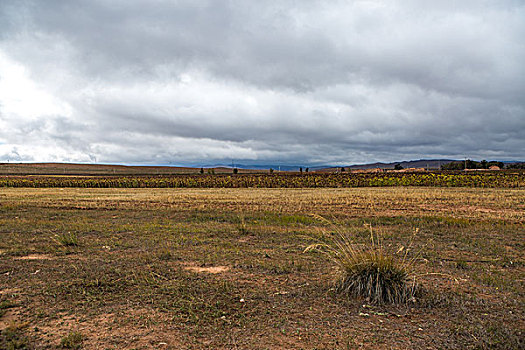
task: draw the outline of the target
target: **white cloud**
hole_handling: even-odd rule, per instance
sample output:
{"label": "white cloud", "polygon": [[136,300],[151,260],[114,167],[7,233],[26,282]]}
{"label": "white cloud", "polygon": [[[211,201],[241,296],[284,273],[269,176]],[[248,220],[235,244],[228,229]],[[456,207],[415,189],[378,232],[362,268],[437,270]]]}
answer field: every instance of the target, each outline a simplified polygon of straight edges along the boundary
{"label": "white cloud", "polygon": [[45,86],[39,86],[36,82],[32,80],[28,71],[24,66],[11,60],[0,50],[0,102],[2,117],[1,121],[5,123],[7,119],[11,118],[16,119],[20,122],[29,122],[40,119],[44,116],[52,116],[54,115],[71,116],[71,107],[66,103],[47,92]]}
{"label": "white cloud", "polygon": [[452,1],[432,2],[410,1],[310,1],[226,2],[204,1],[155,2],[127,1],[44,2],[23,0],[0,3],[0,70],[0,161],[5,158],[40,161],[89,161],[147,163],[205,163],[235,159],[297,163],[346,163],[426,157],[522,158],[525,147],[525,102],[521,96],[525,88],[524,3],[513,1]]}

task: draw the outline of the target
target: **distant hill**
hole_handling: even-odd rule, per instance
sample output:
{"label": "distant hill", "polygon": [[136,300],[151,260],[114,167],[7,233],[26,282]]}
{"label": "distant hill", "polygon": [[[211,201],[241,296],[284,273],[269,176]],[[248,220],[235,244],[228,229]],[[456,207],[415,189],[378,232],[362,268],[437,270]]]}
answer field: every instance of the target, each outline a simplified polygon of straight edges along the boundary
{"label": "distant hill", "polygon": [[455,161],[450,159],[420,159],[422,160],[401,161],[397,162],[385,163],[381,163],[381,162],[365,164],[353,165],[347,167],[353,169],[371,169],[375,168],[388,169],[394,169],[395,165],[400,164],[404,168],[417,168],[440,169],[441,165]]}
{"label": "distant hill", "polygon": [[[94,164],[54,163],[0,163],[0,175],[165,175],[188,174],[199,174],[202,167],[162,166],[142,166],[128,165]],[[376,168],[387,169],[394,169],[395,165],[399,164],[404,168],[423,168],[431,170],[440,169],[441,165],[459,160],[441,159],[423,159],[417,160],[383,163],[379,162],[373,163],[344,166],[345,170],[372,169]],[[239,173],[268,173],[269,168],[275,171],[290,172],[298,172],[301,166],[295,165],[287,165],[265,164],[254,165],[250,164],[233,164]],[[203,172],[206,173],[212,172],[218,174],[231,174],[233,170],[231,165],[220,164],[203,166]],[[334,172],[339,171],[342,166],[325,165],[323,166],[302,166],[304,172],[308,168],[310,172]],[[518,161],[506,161],[505,164],[522,163]]]}
{"label": "distant hill", "polygon": [[[285,171],[299,171],[301,166],[293,165],[287,165],[265,164],[240,164],[234,163],[234,167],[239,169],[252,170],[267,170],[271,169]],[[214,165],[205,166],[205,168],[227,168],[232,169],[232,164],[227,165],[223,164],[216,164]],[[302,169],[305,169],[304,165]]]}
{"label": "distant hill", "polygon": [[[0,175],[164,175],[187,174],[196,174],[200,173],[200,167],[157,166],[136,166],[103,164],[85,164],[63,163],[0,163]],[[213,167],[214,173],[232,173],[232,169],[224,167]],[[241,173],[249,173],[254,171],[248,170],[242,170]],[[204,172],[208,174],[208,168],[204,168]]]}
{"label": "distant hill", "polygon": [[[395,165],[399,164],[404,168],[427,168],[431,170],[440,169],[441,165],[454,161],[450,159],[424,159],[420,160],[402,161],[397,162],[385,163],[378,162],[374,163],[351,165],[344,166],[347,169],[371,169],[375,168],[390,169],[394,169]],[[299,171],[301,166],[295,165],[277,165],[273,164],[253,165],[235,164],[235,167],[242,169],[265,170],[270,169],[285,171]],[[318,166],[310,166],[309,171],[328,172],[339,170],[342,166],[326,165],[322,165]],[[223,164],[214,166],[219,167],[223,167],[225,166],[230,167],[232,166]],[[308,166],[302,166],[304,171]]]}
{"label": "distant hill", "polygon": [[[348,170],[361,170],[381,168],[382,169],[393,169],[398,164],[405,168],[423,168],[431,170],[436,170],[440,169],[441,165],[455,161],[456,160],[444,159],[420,159],[422,160],[401,161],[397,162],[385,163],[379,162],[373,163],[352,165],[343,167]],[[339,169],[344,166],[330,166],[328,167],[323,167],[315,169],[314,170],[325,172],[335,171]]]}

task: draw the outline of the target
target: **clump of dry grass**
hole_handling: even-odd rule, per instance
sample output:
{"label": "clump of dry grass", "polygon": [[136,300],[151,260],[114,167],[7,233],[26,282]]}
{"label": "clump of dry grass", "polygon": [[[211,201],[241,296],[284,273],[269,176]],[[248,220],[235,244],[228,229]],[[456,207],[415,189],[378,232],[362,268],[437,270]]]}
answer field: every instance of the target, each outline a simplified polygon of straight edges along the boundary
{"label": "clump of dry grass", "polygon": [[77,234],[73,232],[63,232],[55,235],[54,238],[55,242],[65,247],[74,247],[79,246],[79,239]]}
{"label": "clump of dry grass", "polygon": [[84,337],[82,333],[75,331],[73,331],[69,333],[69,334],[62,338],[60,344],[62,348],[69,349],[80,349],[82,346],[82,342],[84,341]]}
{"label": "clump of dry grass", "polygon": [[[414,267],[415,257],[409,257],[409,252],[411,248],[411,244],[407,247],[400,247],[396,252],[386,249],[378,233],[374,233],[370,224],[370,243],[364,245],[353,242],[347,234],[336,228],[335,232],[323,233],[324,241],[315,243],[308,246],[305,251],[319,251],[327,255],[336,265],[339,271],[339,276],[336,282],[336,290],[341,293],[350,296],[366,298],[370,303],[379,304],[397,304],[415,300],[415,295],[419,288],[416,282],[416,277],[414,273]],[[321,217],[317,218],[333,226],[331,222]]]}

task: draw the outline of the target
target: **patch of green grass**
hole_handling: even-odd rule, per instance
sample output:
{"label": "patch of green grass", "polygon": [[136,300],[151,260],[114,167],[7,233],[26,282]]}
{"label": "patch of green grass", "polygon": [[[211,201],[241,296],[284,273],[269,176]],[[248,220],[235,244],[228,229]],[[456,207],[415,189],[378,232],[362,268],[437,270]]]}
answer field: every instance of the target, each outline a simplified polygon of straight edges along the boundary
{"label": "patch of green grass", "polygon": [[7,350],[30,349],[30,341],[29,337],[25,334],[25,330],[29,324],[25,323],[11,323],[7,328],[0,332],[0,348]]}
{"label": "patch of green grass", "polygon": [[277,224],[284,225],[294,225],[299,224],[308,225],[312,225],[317,223],[317,221],[311,217],[303,215],[299,215],[295,214],[296,215],[279,215],[277,220],[276,221]]}
{"label": "patch of green grass", "polygon": [[465,260],[460,259],[455,262],[455,267],[458,269],[465,270],[469,269],[469,265],[468,264]]}
{"label": "patch of green grass", "polygon": [[7,311],[7,309],[12,308],[16,306],[15,304],[8,300],[5,300],[0,302],[0,319]]}
{"label": "patch of green grass", "polygon": [[60,233],[54,236],[54,240],[59,244],[65,247],[74,247],[79,246],[79,240],[78,236],[75,232],[71,232],[70,231],[66,232]]}
{"label": "patch of green grass", "polygon": [[301,263],[297,263],[292,260],[290,261],[268,262],[262,261],[259,265],[260,268],[267,273],[275,275],[281,275],[290,274],[294,272],[298,272],[303,271],[304,267]]}
{"label": "patch of green grass", "polygon": [[82,343],[84,339],[84,337],[81,332],[73,331],[67,335],[62,338],[60,344],[62,348],[67,349],[79,349],[82,347]]}
{"label": "patch of green grass", "polygon": [[171,260],[174,256],[174,255],[170,249],[166,247],[161,247],[163,248],[159,248],[159,249],[156,253],[157,258],[160,260],[167,261]]}
{"label": "patch of green grass", "polygon": [[523,349],[525,345],[525,341],[519,331],[510,327],[503,321],[483,321],[470,319],[469,322],[465,322],[457,326],[455,331],[458,336],[469,339],[471,345],[470,348],[477,350],[486,350],[490,349],[499,350]]}
{"label": "patch of green grass", "polygon": [[511,289],[513,284],[513,278],[508,278],[502,273],[498,271],[484,271],[482,272],[478,272],[472,273],[472,278],[476,281],[481,283],[486,286],[498,289],[505,290]]}
{"label": "patch of green grass", "polygon": [[244,235],[250,234],[249,233],[248,227],[247,225],[244,216],[241,216],[240,218],[240,222],[238,226],[238,228],[239,234]]}

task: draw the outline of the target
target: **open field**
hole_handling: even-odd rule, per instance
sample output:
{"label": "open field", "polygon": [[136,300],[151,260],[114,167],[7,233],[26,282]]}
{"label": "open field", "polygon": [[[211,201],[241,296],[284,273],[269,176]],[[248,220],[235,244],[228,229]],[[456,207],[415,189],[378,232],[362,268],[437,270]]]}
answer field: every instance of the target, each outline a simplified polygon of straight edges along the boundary
{"label": "open field", "polygon": [[[17,188],[0,187],[0,348],[74,348],[78,345],[86,349],[409,349],[516,349],[524,347],[525,313],[525,188],[456,188],[414,187],[286,189],[238,188],[217,188],[213,189]],[[324,255],[302,251],[322,229],[332,229],[310,215],[322,214],[362,243],[369,239],[369,225],[392,247],[408,243],[418,227],[412,252],[422,251],[415,263],[425,293],[408,305],[380,306],[369,305],[366,300],[348,299],[336,294],[332,287],[334,268]]]}
{"label": "open field", "polygon": [[[185,174],[199,174],[200,168],[172,166],[134,166],[116,165],[94,164],[53,163],[0,163],[0,175],[85,175],[89,176],[100,175],[122,176],[137,175],[162,175]],[[213,168],[214,173],[221,174],[232,174],[232,169],[222,167]],[[257,171],[244,169],[238,169],[240,173],[252,173]],[[206,167],[205,172],[209,171]]]}

